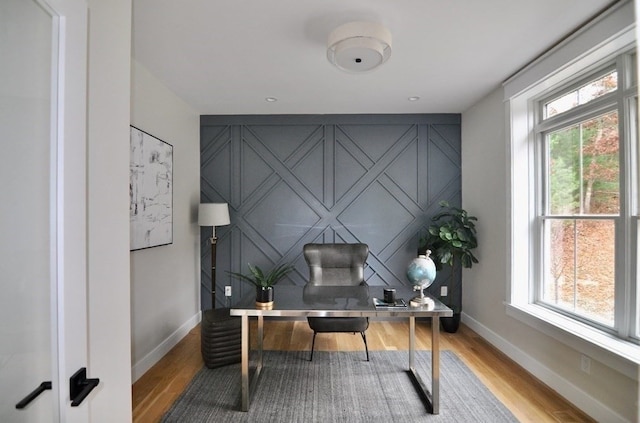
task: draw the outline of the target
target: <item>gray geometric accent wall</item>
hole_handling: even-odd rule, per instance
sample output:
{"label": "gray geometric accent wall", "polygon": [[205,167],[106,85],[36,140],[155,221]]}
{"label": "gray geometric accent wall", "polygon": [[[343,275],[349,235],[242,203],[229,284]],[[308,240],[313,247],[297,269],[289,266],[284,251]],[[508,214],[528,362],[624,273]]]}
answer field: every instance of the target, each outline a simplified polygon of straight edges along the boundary
{"label": "gray geometric accent wall", "polygon": [[[419,237],[428,227],[430,217],[438,211],[438,202],[442,199],[459,206],[461,199],[460,114],[417,114],[413,115],[283,115],[261,116],[201,116],[201,202],[228,202],[230,209],[231,225],[217,228],[217,307],[225,305],[224,285],[232,285],[232,303],[253,290],[252,286],[229,277],[225,271],[246,272],[247,262],[267,269],[282,263],[293,263],[296,269],[287,279],[279,282],[277,289],[286,289],[286,285],[304,285],[308,276],[307,266],[302,255],[303,244],[314,242],[364,242],[370,249],[365,277],[370,285],[398,285],[407,283],[405,273],[407,264],[416,255]],[[201,231],[202,259],[202,308],[210,309],[210,227]],[[449,277],[443,272],[439,272],[432,292]]]}

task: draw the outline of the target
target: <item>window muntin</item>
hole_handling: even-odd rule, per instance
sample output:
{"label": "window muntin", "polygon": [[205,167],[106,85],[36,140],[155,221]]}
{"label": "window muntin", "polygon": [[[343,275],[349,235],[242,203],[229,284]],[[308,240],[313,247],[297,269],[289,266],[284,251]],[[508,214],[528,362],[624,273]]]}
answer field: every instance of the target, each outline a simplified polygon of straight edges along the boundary
{"label": "window muntin", "polygon": [[573,109],[578,106],[586,104],[609,93],[617,90],[618,86],[618,80],[617,69],[595,78],[575,89],[564,93],[560,96],[548,101],[543,104],[543,120]]}

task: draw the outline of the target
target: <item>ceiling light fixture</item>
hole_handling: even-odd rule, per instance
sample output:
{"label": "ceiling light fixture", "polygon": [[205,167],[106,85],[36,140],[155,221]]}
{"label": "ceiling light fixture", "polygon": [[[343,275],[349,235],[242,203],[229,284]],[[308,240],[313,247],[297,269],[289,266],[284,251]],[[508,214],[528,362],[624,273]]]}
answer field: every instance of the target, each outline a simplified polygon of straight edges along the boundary
{"label": "ceiling light fixture", "polygon": [[277,102],[278,100],[277,98],[273,97],[267,97],[266,96],[265,101],[270,102]]}
{"label": "ceiling light fixture", "polygon": [[416,101],[420,100],[420,97],[418,96],[410,96],[412,97],[408,97],[408,100],[414,102],[412,101]]}
{"label": "ceiling light fixture", "polygon": [[330,33],[328,40],[327,58],[330,62],[340,69],[350,72],[363,72],[375,69],[389,59],[392,51],[392,39],[390,31],[380,23],[360,22],[351,22],[340,26]]}

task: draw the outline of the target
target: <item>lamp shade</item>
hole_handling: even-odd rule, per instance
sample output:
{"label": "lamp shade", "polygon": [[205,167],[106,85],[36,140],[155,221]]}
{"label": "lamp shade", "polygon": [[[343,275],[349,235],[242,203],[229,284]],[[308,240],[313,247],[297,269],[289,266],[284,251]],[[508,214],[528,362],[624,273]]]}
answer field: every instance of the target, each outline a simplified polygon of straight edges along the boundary
{"label": "lamp shade", "polygon": [[227,203],[202,203],[199,205],[198,220],[199,226],[221,226],[230,224],[229,212]]}

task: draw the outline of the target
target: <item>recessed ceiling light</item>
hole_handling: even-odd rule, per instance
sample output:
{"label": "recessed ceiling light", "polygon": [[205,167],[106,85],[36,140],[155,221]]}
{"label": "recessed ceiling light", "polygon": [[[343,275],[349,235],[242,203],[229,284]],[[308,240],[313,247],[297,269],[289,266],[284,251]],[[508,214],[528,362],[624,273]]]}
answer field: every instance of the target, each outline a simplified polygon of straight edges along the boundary
{"label": "recessed ceiling light", "polygon": [[265,101],[270,102],[277,102],[278,100],[277,98],[273,97],[267,97],[266,96]]}
{"label": "recessed ceiling light", "polygon": [[407,100],[412,101],[417,101],[421,98],[418,96],[412,96],[407,98],[409,99]]}

